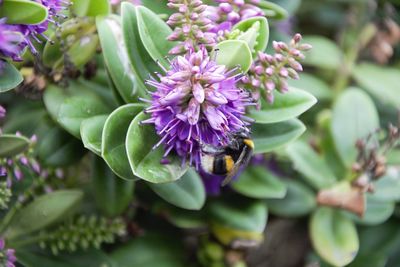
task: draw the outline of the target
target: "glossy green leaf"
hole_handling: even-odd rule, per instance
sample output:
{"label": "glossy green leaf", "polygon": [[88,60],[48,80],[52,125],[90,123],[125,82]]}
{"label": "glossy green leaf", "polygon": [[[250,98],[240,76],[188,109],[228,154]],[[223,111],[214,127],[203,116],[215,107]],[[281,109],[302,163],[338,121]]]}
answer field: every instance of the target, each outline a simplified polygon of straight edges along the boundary
{"label": "glossy green leaf", "polygon": [[337,151],[344,164],[349,167],[353,164],[357,156],[356,143],[358,139],[365,138],[379,128],[379,120],[377,111],[371,99],[362,91],[356,88],[352,88],[345,91],[338,99],[334,106],[331,129]]}
{"label": "glossy green leaf", "polygon": [[144,46],[149,54],[155,61],[159,61],[165,68],[169,68],[170,64],[165,58],[165,57],[169,52],[176,44],[167,40],[168,37],[172,32],[171,28],[156,14],[147,8],[143,6],[139,6],[137,9],[137,20],[140,37]]}
{"label": "glossy green leaf", "polygon": [[99,115],[97,116],[91,117],[82,121],[80,128],[80,132],[83,144],[88,149],[97,155],[101,155],[102,143],[102,134],[105,122],[109,115]]}
{"label": "glossy green leaf", "polygon": [[[76,40],[68,49],[68,54],[69,60],[73,63],[75,67],[82,67],[91,60],[94,56],[97,50],[99,42],[99,38],[97,34],[89,34],[78,37]],[[53,67],[56,69],[61,69],[64,63],[60,61]]]}
{"label": "glossy green leaf", "polygon": [[153,125],[141,125],[141,121],[148,119],[148,116],[142,112],[136,116],[134,120],[130,124],[126,138],[126,148],[131,168],[134,174],[138,177],[152,183],[166,183],[178,180],[180,178],[184,175],[188,167],[183,165],[180,158],[172,156],[169,157],[170,163],[166,164],[161,164],[164,152],[162,145],[155,149],[152,147],[159,142],[159,138],[156,134]]}
{"label": "glossy green leaf", "polygon": [[91,175],[94,192],[95,199],[97,206],[106,216],[111,217],[115,217],[121,215],[127,208],[133,199],[134,181],[130,181],[121,179],[115,175],[110,168],[106,165],[102,159],[98,157],[94,157],[93,162]]}
{"label": "glossy green leaf", "polygon": [[47,166],[56,167],[61,167],[70,165],[79,161],[83,156],[85,152],[80,141],[75,138],[57,126],[52,124],[49,129],[48,129],[42,134],[37,147],[37,153],[39,158],[41,162]]}
{"label": "glossy green leaf", "polygon": [[[4,0],[0,8],[0,18],[7,17],[7,23],[12,24],[39,24],[46,20],[48,15],[48,12],[46,7],[34,1],[22,0]],[[23,10],[23,12],[20,11]]]}
{"label": "glossy green leaf", "polygon": [[73,0],[73,4],[72,6],[74,13],[78,16],[82,17],[86,16],[90,16],[94,17],[100,15],[107,15],[111,12],[111,8],[110,3],[108,0]]}
{"label": "glossy green leaf", "polygon": [[260,0],[260,1],[258,4],[259,7],[264,11],[266,16],[272,18],[280,20],[287,18],[289,14],[288,13],[285,9],[281,7],[281,6],[269,1],[264,0]]}
{"label": "glossy green leaf", "polygon": [[400,101],[398,88],[399,84],[400,70],[395,68],[384,67],[368,63],[363,63],[355,66],[353,70],[353,76],[357,82],[359,86],[366,90],[385,105],[389,105],[395,108],[400,108]]}
{"label": "glossy green leaf", "polygon": [[249,166],[239,177],[238,179],[231,184],[232,188],[236,191],[248,197],[254,198],[265,199],[278,199],[282,198],[286,195],[287,189],[285,184],[278,177],[273,174],[264,166]]}
{"label": "glossy green leaf", "polygon": [[248,45],[245,41],[241,40],[227,40],[217,44],[216,48],[217,52],[216,60],[219,65],[225,65],[228,69],[232,69],[240,66],[240,71],[244,73],[248,71],[251,66],[252,62],[252,54],[250,49]]}
{"label": "glossy green leaf", "polygon": [[253,58],[258,51],[264,52],[268,44],[269,36],[269,27],[267,19],[264,17],[254,17],[242,21],[236,24],[235,25],[232,30],[236,30],[237,29],[243,32],[237,39],[246,41],[249,47],[253,53]]}
{"label": "glossy green leaf", "polygon": [[320,79],[313,75],[306,73],[301,73],[299,79],[295,80],[296,79],[291,79],[288,81],[290,86],[292,86],[306,91],[311,94],[320,101],[328,101],[332,99],[333,95],[333,91],[326,82]]}
{"label": "glossy green leaf", "polygon": [[124,39],[126,46],[129,58],[131,62],[136,79],[138,84],[142,89],[146,90],[145,82],[148,78],[148,75],[155,72],[159,70],[151,57],[148,53],[141,40],[138,27],[137,11],[136,7],[132,4],[124,1],[121,5],[122,20],[122,24]]}
{"label": "glossy green leaf", "polygon": [[337,180],[334,174],[330,168],[320,155],[317,154],[309,145],[302,142],[294,142],[287,147],[287,152],[290,158],[294,164],[294,168],[302,174],[307,182],[313,187],[318,190],[332,186]]}
{"label": "glossy green leaf", "polygon": [[105,18],[99,17],[96,19],[96,23],[102,48],[105,63],[114,85],[119,94],[126,103],[133,102],[137,102],[138,98],[138,94],[142,95],[137,86],[135,75],[128,57],[125,44],[123,38],[121,19],[116,16],[111,16]]}
{"label": "glossy green leaf", "polygon": [[311,240],[314,248],[323,259],[332,265],[340,267],[348,264],[354,260],[359,248],[359,241],[356,228],[353,222],[349,219],[342,215],[340,211],[326,207],[320,207],[312,215],[310,223],[310,228]]}
{"label": "glossy green leaf", "polygon": [[305,91],[293,88],[290,88],[289,92],[283,94],[279,92],[275,92],[274,102],[272,104],[268,103],[263,99],[261,99],[261,110],[254,109],[256,108],[250,110],[250,117],[256,120],[256,123],[274,123],[288,120],[296,117],[300,115],[306,111],[310,108],[317,102],[316,98],[312,95]]}
{"label": "glossy green leaf", "polygon": [[0,59],[0,64],[4,64],[4,68],[3,66],[1,73],[0,71],[0,93],[2,93],[13,89],[17,87],[23,80],[23,78],[19,71],[10,63],[7,62]]}
{"label": "glossy green leaf", "polygon": [[186,267],[187,265],[184,258],[183,249],[182,245],[177,240],[175,236],[175,238],[167,236],[154,234],[146,234],[146,235],[138,237],[127,243],[119,247],[114,251],[112,252],[111,257],[117,262],[118,266],[125,267],[143,267],[147,266],[156,267]]}
{"label": "glossy green leaf", "polygon": [[189,229],[195,229],[207,227],[207,223],[205,210],[203,209],[199,211],[197,210],[183,210],[174,206],[170,205],[159,205],[159,212],[166,215],[167,219],[174,225],[180,228]]}
{"label": "glossy green leaf", "polygon": [[255,124],[252,128],[252,136],[255,146],[254,153],[264,153],[272,151],[288,144],[296,139],[303,134],[305,130],[305,126],[301,121],[296,119],[286,121],[272,124]]}
{"label": "glossy green leaf", "polygon": [[205,189],[202,181],[200,177],[194,169],[190,169],[178,180],[170,183],[158,184],[148,183],[151,189],[158,195],[166,201],[176,206],[184,209],[193,210],[198,210],[202,208],[205,202]]}
{"label": "glossy green leaf", "polygon": [[26,235],[33,232],[44,228],[62,219],[66,216],[70,214],[73,209],[76,208],[83,197],[83,192],[76,190],[60,190],[39,197],[25,207],[18,211],[11,221],[9,227],[7,228],[6,235],[9,239],[13,239],[17,237]]}
{"label": "glossy green leaf", "polygon": [[139,104],[127,104],[113,111],[107,119],[104,126],[102,134],[102,156],[112,170],[119,176],[125,179],[136,179],[131,170],[126,151],[125,142],[128,129],[129,126],[137,114],[139,114],[143,109],[143,105]]}
{"label": "glossy green leaf", "polygon": [[268,199],[266,202],[269,209],[272,214],[279,216],[292,218],[293,217],[300,217],[309,214],[316,206],[316,196],[314,192],[308,187],[299,181],[295,180],[284,180],[287,188],[287,193],[283,199]]}
{"label": "glossy green leaf", "polygon": [[84,98],[80,96],[72,96],[72,97],[65,99],[60,108],[58,114],[57,120],[61,126],[73,135],[78,138],[80,138],[80,128],[81,122],[85,119],[98,115],[104,114],[108,114],[110,110],[101,100],[94,97],[90,98]]}
{"label": "glossy green leaf", "polygon": [[30,140],[25,137],[9,134],[2,134],[4,135],[0,135],[0,158],[11,157],[13,157],[25,151],[29,148],[30,142]]}
{"label": "glossy green leaf", "polygon": [[303,64],[321,68],[326,69],[330,69],[335,70],[340,67],[342,63],[343,57],[342,53],[338,46],[332,41],[324,37],[318,36],[304,36],[302,42],[302,43],[306,43],[310,44],[314,47],[307,52],[304,53],[306,57]]}
{"label": "glossy green leaf", "polygon": [[349,213],[348,212],[348,216],[357,223],[364,225],[377,225],[382,223],[388,220],[393,213],[395,208],[395,203],[388,201],[383,201],[375,198],[374,194],[366,194],[366,210],[364,216],[361,218],[353,214]]}

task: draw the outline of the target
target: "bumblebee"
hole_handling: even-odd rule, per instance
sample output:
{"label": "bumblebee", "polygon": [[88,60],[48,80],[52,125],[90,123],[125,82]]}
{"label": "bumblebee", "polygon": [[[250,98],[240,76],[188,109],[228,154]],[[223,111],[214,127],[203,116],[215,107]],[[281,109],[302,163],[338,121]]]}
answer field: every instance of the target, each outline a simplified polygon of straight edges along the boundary
{"label": "bumblebee", "polygon": [[252,155],[254,147],[254,142],[250,138],[249,133],[244,131],[240,131],[233,134],[229,142],[226,146],[218,147],[207,145],[202,146],[201,159],[201,165],[203,170],[208,173],[213,175],[226,176],[221,186],[226,186],[238,172],[242,166],[246,166],[248,163]]}

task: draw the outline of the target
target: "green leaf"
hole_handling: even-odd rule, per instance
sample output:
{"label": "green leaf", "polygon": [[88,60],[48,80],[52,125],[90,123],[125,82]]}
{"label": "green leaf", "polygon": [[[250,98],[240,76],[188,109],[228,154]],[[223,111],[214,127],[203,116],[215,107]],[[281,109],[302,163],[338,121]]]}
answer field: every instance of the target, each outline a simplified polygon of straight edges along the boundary
{"label": "green leaf", "polygon": [[172,32],[171,28],[156,14],[147,8],[143,6],[137,6],[137,20],[140,37],[144,46],[149,54],[155,61],[159,61],[165,68],[169,68],[170,64],[165,58],[169,52],[176,44],[167,40],[168,37]]}
{"label": "green leaf", "polygon": [[145,82],[148,78],[149,74],[159,70],[155,64],[153,60],[142,43],[139,32],[138,25],[137,11],[136,7],[132,4],[124,1],[121,5],[122,20],[122,24],[124,39],[130,61],[132,65],[138,85],[144,90],[146,90]]}
{"label": "green leaf", "polygon": [[302,183],[296,180],[284,180],[287,189],[287,193],[283,199],[268,199],[266,202],[269,209],[272,214],[283,217],[300,217],[309,214],[316,206],[316,198],[315,194],[312,190]]}
{"label": "green leaf", "polygon": [[395,208],[395,202],[383,201],[378,199],[372,194],[366,194],[366,210],[364,216],[361,218],[351,213],[346,213],[350,218],[357,223],[363,225],[368,225],[368,226],[380,224],[388,220],[393,213]]}
{"label": "green leaf", "polygon": [[212,53],[217,53],[216,62],[220,65],[225,65],[228,69],[232,69],[240,66],[240,71],[244,73],[248,73],[247,72],[251,66],[253,60],[251,51],[248,45],[245,41],[239,40],[227,40],[221,42],[217,44],[216,48],[217,52]]}
{"label": "green leaf", "polygon": [[318,36],[304,36],[302,42],[310,44],[314,47],[307,52],[304,53],[306,57],[303,64],[313,66],[324,69],[330,69],[335,70],[341,67],[342,63],[343,57],[342,53],[340,49],[335,43],[328,39],[324,37]]}
{"label": "green leaf", "polygon": [[330,101],[333,97],[333,91],[326,82],[320,79],[313,75],[306,73],[301,73],[299,79],[295,80],[296,79],[291,79],[288,81],[290,86],[292,86],[306,91],[312,95],[320,101]]}
{"label": "green leaf", "polygon": [[127,243],[119,247],[114,251],[112,252],[111,257],[117,262],[118,266],[125,267],[125,266],[134,267],[143,267],[147,266],[156,267],[186,267],[187,265],[184,258],[183,247],[179,242],[176,237],[171,237],[163,235],[147,234],[146,235],[138,237]]}
{"label": "green leaf", "polygon": [[208,208],[211,224],[211,229],[214,235],[225,245],[234,245],[234,243],[239,241],[240,243],[245,242],[254,245],[258,244],[263,238],[263,232],[266,226],[268,214],[267,206],[261,200],[239,199],[234,199],[229,199],[212,201],[209,205]]}
{"label": "green leaf", "polygon": [[23,0],[4,0],[0,8],[0,18],[7,17],[7,24],[39,24],[45,21],[48,16],[48,12],[46,7],[38,3],[33,1]]}
{"label": "green leaf", "polygon": [[[86,34],[88,35],[79,36],[73,44],[69,48],[67,53],[70,61],[76,67],[82,67],[91,60],[94,56],[98,47],[99,42],[99,38],[97,34]],[[56,69],[62,69],[64,62],[59,62],[53,67]]]}
{"label": "green leaf", "polygon": [[374,183],[374,199],[382,201],[399,201],[400,199],[400,170],[394,167],[389,167],[387,170],[386,175],[380,178],[375,182]]}
{"label": "green leaf", "polygon": [[368,63],[363,63],[355,66],[353,70],[353,76],[359,85],[361,87],[366,90],[371,94],[383,104],[392,106],[394,108],[400,108],[400,99],[398,93],[399,80],[400,74],[400,70],[395,68],[384,67]]}
{"label": "green leaf", "polygon": [[136,116],[130,125],[128,131],[126,138],[126,147],[130,165],[134,174],[138,177],[152,183],[165,183],[175,181],[182,177],[187,170],[188,166],[182,166],[181,158],[169,156],[170,164],[161,164],[161,160],[163,157],[164,152],[162,146],[155,149],[152,148],[159,140],[159,138],[155,132],[154,126],[150,125],[141,125],[141,121],[148,119],[148,116],[142,112]]}
{"label": "green leaf", "polygon": [[39,197],[25,207],[18,211],[11,221],[5,235],[9,239],[13,239],[17,237],[26,235],[38,230],[42,229],[60,220],[66,216],[75,208],[76,208],[83,197],[83,192],[76,190],[60,190]]}
{"label": "green leaf", "polygon": [[94,17],[100,15],[107,15],[111,12],[111,8],[110,3],[108,0],[73,0],[73,3],[72,8],[75,14],[80,17],[90,16]]}
{"label": "green leaf", "polygon": [[356,228],[353,222],[341,214],[340,211],[325,207],[319,207],[314,213],[311,218],[310,227],[311,240],[314,248],[323,259],[332,265],[340,267],[348,264],[354,260],[359,248],[359,241]]}
{"label": "green leaf", "polygon": [[109,109],[101,100],[94,97],[90,98],[84,98],[80,96],[72,96],[74,97],[67,98],[60,107],[57,120],[61,126],[73,135],[78,138],[80,138],[80,125],[83,120],[97,115],[109,113]]}
{"label": "green leaf", "polygon": [[269,152],[282,147],[293,141],[303,134],[302,133],[305,131],[305,126],[301,121],[296,119],[286,121],[272,124],[255,124],[252,128],[252,136],[255,146],[254,153],[264,153]]}
{"label": "green leaf", "polygon": [[0,73],[0,93],[2,93],[13,89],[17,87],[23,80],[23,78],[19,71],[10,63],[2,60],[1,58],[0,60],[0,64],[4,64],[4,66]]}
{"label": "green leaf", "polygon": [[254,198],[265,199],[271,199],[282,198],[286,195],[287,189],[285,184],[276,176],[267,170],[266,166],[249,166],[239,177],[236,181],[234,181],[231,185],[234,190],[248,197]]}
{"label": "green leaf", "polygon": [[293,88],[290,88],[289,92],[283,94],[279,92],[275,92],[274,102],[272,104],[268,103],[262,98],[261,101],[261,108],[262,109],[258,110],[254,108],[250,110],[250,117],[256,120],[256,123],[274,123],[288,120],[296,117],[300,115],[306,111],[310,108],[317,102],[316,98],[312,95],[305,91]]}
{"label": "green leaf", "polygon": [[269,35],[269,29],[268,20],[264,17],[254,17],[242,21],[236,24],[235,25],[232,30],[236,30],[237,29],[243,32],[237,39],[246,41],[249,47],[253,53],[253,57],[255,57],[258,51],[264,52],[267,47],[268,43]]}
{"label": "green leaf", "polygon": [[127,49],[123,39],[123,35],[121,25],[121,19],[116,16],[111,16],[105,18],[97,17],[96,22],[105,62],[113,83],[119,94],[126,103],[137,102],[138,94],[143,95],[144,93],[139,91],[136,81],[135,75],[126,50]]}
{"label": "green leaf", "polygon": [[25,137],[9,134],[2,134],[4,135],[0,135],[0,158],[13,157],[27,150],[28,149],[30,144],[30,140]]}
{"label": "green leaf", "polygon": [[348,167],[352,165],[356,159],[357,154],[356,145],[357,140],[361,138],[365,138],[379,128],[379,119],[377,111],[371,99],[362,91],[356,88],[352,88],[345,91],[338,99],[333,108],[332,127],[331,129],[337,151],[343,163]]}
{"label": "green leaf", "polygon": [[116,176],[104,162],[101,158],[95,156],[93,160],[92,175],[91,174],[93,186],[95,199],[97,206],[106,216],[111,217],[115,217],[121,215],[127,208],[133,199],[134,181],[123,180]]}
{"label": "green leaf", "polygon": [[330,168],[320,155],[319,155],[308,145],[302,142],[294,142],[287,147],[287,151],[288,155],[294,164],[294,168],[302,174],[306,180],[314,189],[318,190],[332,186],[337,180],[334,174]]}
{"label": "green leaf", "polygon": [[189,169],[179,180],[169,183],[159,184],[147,183],[150,187],[155,193],[166,201],[176,206],[184,209],[193,210],[200,210],[203,206],[205,202],[205,191],[204,186],[198,174],[193,169]]}
{"label": "green leaf", "polygon": [[97,116],[91,117],[82,121],[80,128],[80,132],[83,144],[88,149],[97,155],[101,155],[102,143],[102,134],[105,123],[109,115],[99,115]]}
{"label": "green leaf", "polygon": [[83,156],[85,151],[82,146],[81,142],[57,126],[51,125],[45,132],[41,137],[38,144],[37,149],[38,156],[41,162],[47,166],[57,167],[61,167],[70,165],[80,160]]}
{"label": "green leaf", "polygon": [[259,7],[264,11],[266,16],[274,19],[281,20],[282,20],[288,17],[288,12],[283,8],[281,6],[269,1],[261,0],[260,1],[258,4]]}
{"label": "green leaf", "polygon": [[384,255],[376,253],[377,254],[372,253],[371,254],[365,255],[358,255],[353,262],[349,265],[346,266],[349,267],[387,267],[386,262],[387,264],[387,257]]}
{"label": "green leaf", "polygon": [[125,140],[129,126],[137,114],[139,114],[145,108],[140,104],[127,104],[113,111],[107,119],[104,126],[102,134],[102,156],[112,170],[119,176],[125,179],[130,179],[128,180],[136,179],[131,170],[129,163],[125,145]]}

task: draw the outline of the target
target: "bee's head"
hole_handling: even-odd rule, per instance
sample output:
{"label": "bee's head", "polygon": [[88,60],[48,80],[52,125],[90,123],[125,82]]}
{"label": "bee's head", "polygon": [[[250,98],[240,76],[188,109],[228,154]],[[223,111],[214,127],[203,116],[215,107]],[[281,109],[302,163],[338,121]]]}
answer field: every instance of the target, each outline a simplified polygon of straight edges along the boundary
{"label": "bee's head", "polygon": [[241,128],[240,130],[236,131],[233,135],[234,138],[236,138],[249,139],[250,137],[251,132],[246,128]]}

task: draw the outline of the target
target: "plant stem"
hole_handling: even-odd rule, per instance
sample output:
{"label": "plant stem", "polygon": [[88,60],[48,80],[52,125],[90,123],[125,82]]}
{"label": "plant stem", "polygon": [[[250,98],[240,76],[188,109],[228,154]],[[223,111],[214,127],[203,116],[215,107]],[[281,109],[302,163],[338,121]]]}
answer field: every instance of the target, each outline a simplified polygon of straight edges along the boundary
{"label": "plant stem", "polygon": [[16,203],[8,212],[0,224],[0,234],[2,235],[4,231],[9,224],[16,213],[22,206],[21,203]]}

